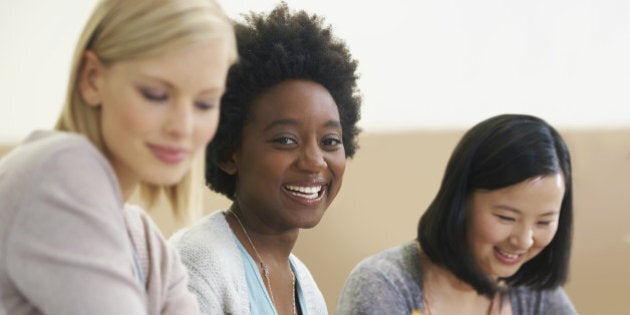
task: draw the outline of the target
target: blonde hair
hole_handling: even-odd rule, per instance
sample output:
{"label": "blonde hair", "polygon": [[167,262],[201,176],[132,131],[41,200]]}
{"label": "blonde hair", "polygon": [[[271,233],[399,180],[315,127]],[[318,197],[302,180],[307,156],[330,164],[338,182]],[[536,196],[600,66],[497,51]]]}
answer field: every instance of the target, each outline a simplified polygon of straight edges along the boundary
{"label": "blonde hair", "polygon": [[[65,104],[55,128],[59,130],[77,132],[85,135],[104,155],[110,156],[102,136],[100,120],[100,107],[89,107],[81,97],[78,86],[78,80],[85,51],[89,50],[94,52],[104,64],[110,64],[127,59],[157,55],[196,43],[213,42],[219,40],[226,42],[230,50],[230,64],[235,63],[237,56],[235,38],[231,22],[214,0],[100,0],[81,34],[73,57]],[[150,207],[156,202],[160,192],[164,192],[177,216],[190,215],[190,208],[200,208],[204,167],[202,154],[194,160],[191,168],[178,184],[167,187],[160,187],[144,183],[140,185],[141,198]]]}

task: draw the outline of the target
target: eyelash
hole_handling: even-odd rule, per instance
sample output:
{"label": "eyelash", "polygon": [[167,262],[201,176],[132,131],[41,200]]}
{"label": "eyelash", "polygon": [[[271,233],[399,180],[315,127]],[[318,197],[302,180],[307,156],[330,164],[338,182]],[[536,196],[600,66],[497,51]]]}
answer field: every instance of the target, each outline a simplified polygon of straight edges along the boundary
{"label": "eyelash", "polygon": [[163,102],[168,100],[168,94],[164,93],[163,94],[151,92],[152,91],[144,90],[145,89],[141,90],[142,95],[148,100],[156,102]]}
{"label": "eyelash", "polygon": [[[324,146],[337,146],[342,144],[342,140],[335,137],[331,137],[324,139],[322,142]],[[334,143],[329,143],[332,142]]]}
{"label": "eyelash", "polygon": [[498,218],[504,221],[507,221],[512,222],[517,221],[514,218],[500,215],[497,215]]}
{"label": "eyelash", "polygon": [[213,103],[208,103],[200,102],[196,102],[195,105],[197,108],[203,111],[211,110],[215,108],[217,106]]}
{"label": "eyelash", "polygon": [[[297,144],[297,140],[291,137],[285,136],[281,137],[275,138],[272,141],[272,142],[285,145],[296,144]],[[330,137],[323,140],[322,141],[323,146],[328,147],[332,146],[334,147],[338,146],[342,144],[342,141],[339,139],[334,137]]]}
{"label": "eyelash", "polygon": [[[496,216],[501,220],[509,222],[515,222],[516,220],[515,218],[499,215]],[[551,225],[552,221],[540,221],[536,224],[543,226],[547,226]]]}
{"label": "eyelash", "polygon": [[294,138],[286,136],[281,136],[283,137],[274,138],[272,141],[272,142],[284,145],[297,144],[297,142]]}
{"label": "eyelash", "polygon": [[[157,102],[164,102],[168,100],[169,99],[169,95],[165,93],[164,94],[156,93],[146,90],[141,90],[142,95],[148,100],[150,101]],[[195,107],[203,111],[214,109],[216,106],[214,103],[196,102]]]}

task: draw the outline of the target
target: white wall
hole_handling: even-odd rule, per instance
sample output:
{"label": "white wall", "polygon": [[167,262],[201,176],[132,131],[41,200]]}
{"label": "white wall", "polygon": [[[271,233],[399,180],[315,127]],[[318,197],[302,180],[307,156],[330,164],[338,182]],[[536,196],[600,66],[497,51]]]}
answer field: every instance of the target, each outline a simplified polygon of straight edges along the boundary
{"label": "white wall", "polygon": [[[424,128],[466,127],[492,114],[504,112],[525,112],[541,116],[559,127],[630,127],[630,2],[623,0],[590,0],[476,1],[458,0],[434,1],[390,0],[385,2],[337,0],[287,0],[288,6],[324,15],[334,27],[335,33],[346,40],[360,64],[360,85],[364,99],[362,126],[367,131],[376,131]],[[18,141],[34,128],[48,128],[54,123],[64,96],[69,63],[74,43],[96,0],[18,1],[0,0],[0,96],[0,141]],[[219,0],[232,17],[248,11],[269,11],[279,1],[261,0]]]}

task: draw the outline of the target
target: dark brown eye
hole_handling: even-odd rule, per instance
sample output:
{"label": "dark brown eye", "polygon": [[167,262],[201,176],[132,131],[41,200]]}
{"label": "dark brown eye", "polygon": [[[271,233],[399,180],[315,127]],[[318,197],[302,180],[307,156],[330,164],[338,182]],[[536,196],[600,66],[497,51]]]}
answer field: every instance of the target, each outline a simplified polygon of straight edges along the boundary
{"label": "dark brown eye", "polygon": [[296,144],[297,142],[296,140],[290,137],[282,136],[283,137],[278,137],[273,139],[272,141],[275,143],[284,144],[288,145],[291,144]]}

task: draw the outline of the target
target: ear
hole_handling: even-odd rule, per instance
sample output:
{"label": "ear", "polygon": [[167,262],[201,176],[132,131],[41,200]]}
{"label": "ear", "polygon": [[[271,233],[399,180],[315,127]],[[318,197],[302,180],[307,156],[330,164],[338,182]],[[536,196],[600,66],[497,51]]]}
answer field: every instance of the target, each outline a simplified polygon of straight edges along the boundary
{"label": "ear", "polygon": [[230,158],[223,161],[218,164],[219,168],[229,175],[234,175],[237,173],[238,169],[236,159],[237,161],[236,154],[232,154]]}
{"label": "ear", "polygon": [[100,106],[101,100],[100,92],[102,88],[101,82],[104,70],[104,67],[97,55],[92,51],[89,50],[84,52],[84,53],[78,77],[78,84],[80,95],[87,105],[94,107]]}

